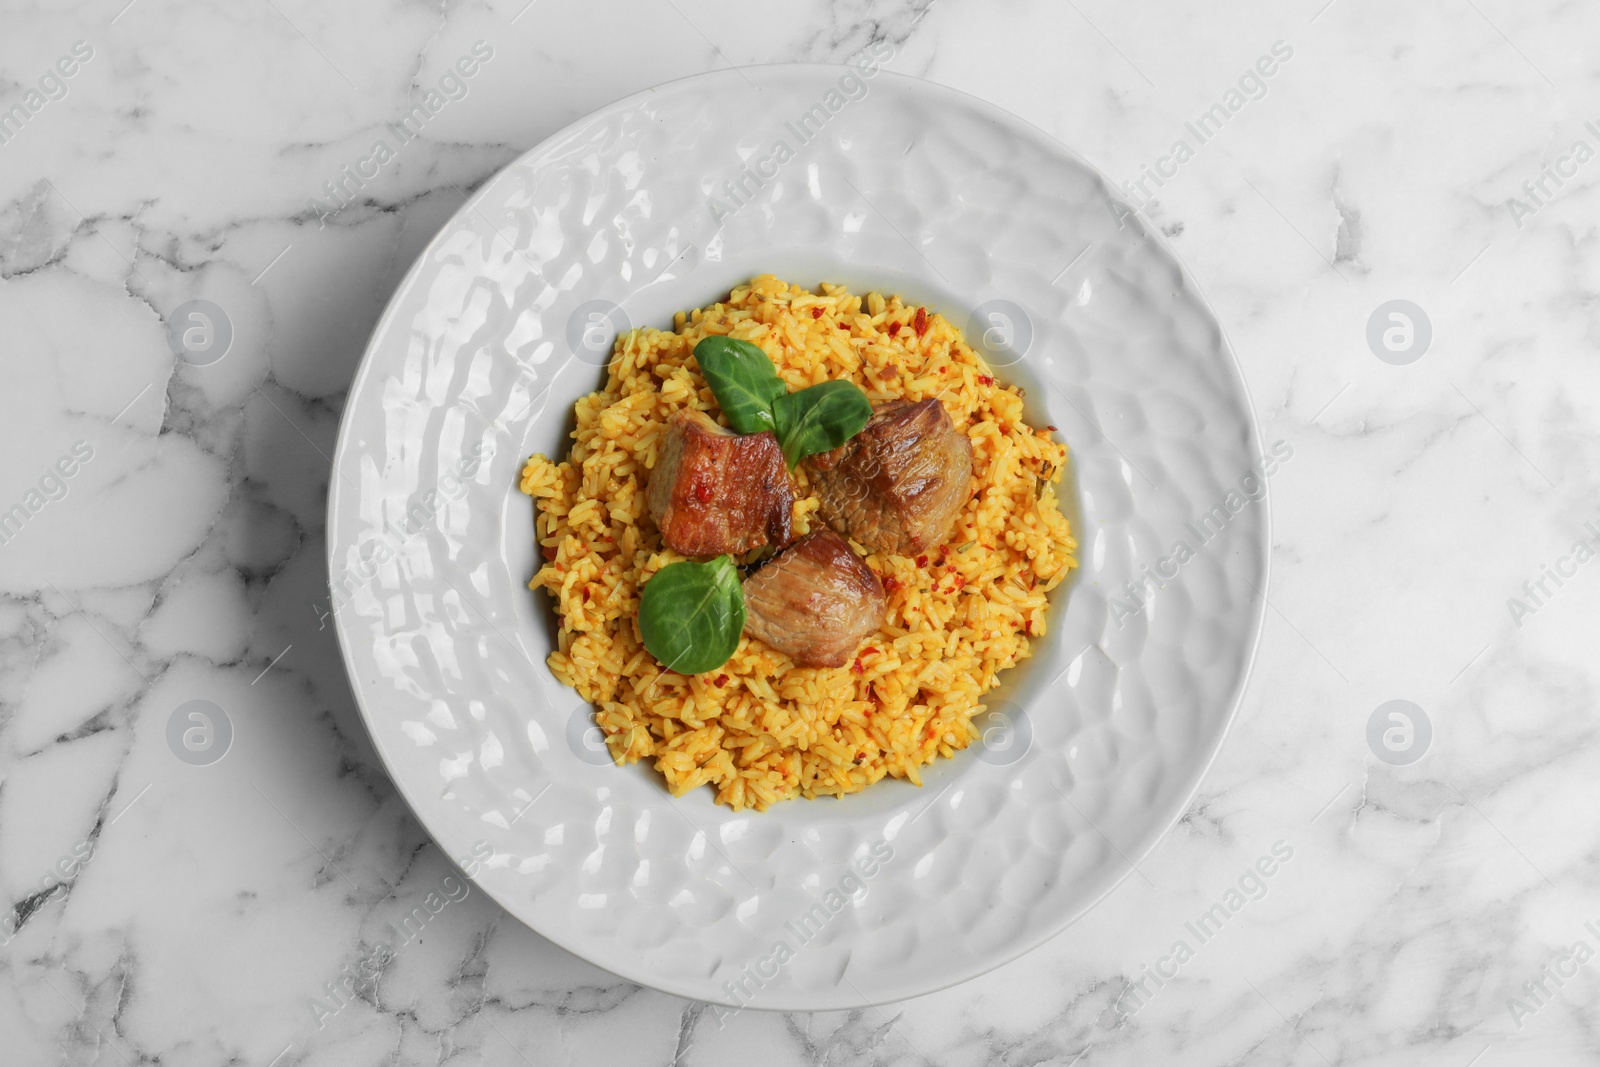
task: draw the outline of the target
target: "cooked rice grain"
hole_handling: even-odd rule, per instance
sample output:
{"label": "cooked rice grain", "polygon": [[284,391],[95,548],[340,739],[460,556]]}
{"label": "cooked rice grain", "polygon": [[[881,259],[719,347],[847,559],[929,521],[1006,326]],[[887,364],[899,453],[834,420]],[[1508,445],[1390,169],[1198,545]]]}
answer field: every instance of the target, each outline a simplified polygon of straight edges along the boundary
{"label": "cooked rice grain", "polygon": [[[529,585],[553,596],[560,619],[559,647],[547,660],[555,675],[597,706],[596,719],[617,762],[652,759],[676,797],[710,783],[720,804],[763,811],[776,800],[854,793],[888,775],[920,783],[919,767],[967,746],[979,737],[971,721],[1002,671],[1029,655],[1030,638],[1045,634],[1047,595],[1076,567],[1076,543],[1054,495],[1068,452],[1048,431],[1025,425],[1020,390],[1001,384],[956,328],[940,316],[873,292],[861,297],[826,283],[817,294],[765,274],[734,290],[727,301],[675,317],[674,332],[638,328],[618,339],[604,389],[578,400],[573,448],[563,463],[535,454],[522,472],[521,489],[537,500],[537,536],[545,563]],[[804,669],[755,638],[745,637],[731,660],[717,671],[690,677],[663,670],[642,646],[637,620],[640,588],[656,570],[680,558],[664,548],[647,512],[645,487],[671,414],[692,405],[726,424],[691,354],[696,342],[709,335],[730,335],[762,346],[792,391],[838,377],[853,380],[873,400],[938,398],[974,445],[974,491],[948,544],[916,558],[873,553],[864,557],[888,589],[888,620],[848,667]],[[795,536],[821,521],[803,469],[796,472]]]}

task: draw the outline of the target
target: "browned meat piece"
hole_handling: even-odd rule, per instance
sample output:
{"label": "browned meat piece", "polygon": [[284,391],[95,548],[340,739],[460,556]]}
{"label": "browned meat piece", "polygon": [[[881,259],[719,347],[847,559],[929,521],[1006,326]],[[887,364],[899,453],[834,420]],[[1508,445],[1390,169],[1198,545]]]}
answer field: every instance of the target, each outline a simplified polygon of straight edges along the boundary
{"label": "browned meat piece", "polygon": [[866,636],[877,631],[885,619],[885,597],[878,576],[859,558],[843,538],[825,527],[818,527],[743,582],[746,613],[745,632],[784,653],[803,667],[843,667]]}
{"label": "browned meat piece", "polygon": [[937,397],[917,402],[898,400],[875,404],[873,416],[861,433],[839,448],[807,459],[809,474],[821,500],[821,513],[835,529],[875,551],[910,555],[946,541],[971,492],[972,449],[970,440],[956,429]]}
{"label": "browned meat piece", "polygon": [[684,556],[699,557],[744,553],[769,543],[781,549],[792,540],[793,483],[775,436],[769,432],[742,436],[718,425],[703,413],[692,409],[679,412],[672,419],[661,455],[649,479],[647,490],[649,511],[668,547]]}

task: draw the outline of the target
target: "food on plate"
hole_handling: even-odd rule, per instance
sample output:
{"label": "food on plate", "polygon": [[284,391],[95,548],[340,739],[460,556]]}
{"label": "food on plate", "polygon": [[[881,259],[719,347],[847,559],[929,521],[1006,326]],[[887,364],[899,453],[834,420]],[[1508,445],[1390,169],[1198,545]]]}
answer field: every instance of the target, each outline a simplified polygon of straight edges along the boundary
{"label": "food on plate", "polygon": [[808,459],[808,470],[821,504],[821,513],[835,529],[875,551],[913,555],[945,541],[970,494],[974,450],[967,436],[957,431],[938,397],[915,402],[897,399],[874,404],[872,417],[861,433],[839,447]]}
{"label": "food on plate", "polygon": [[[554,675],[596,706],[595,718],[617,763],[649,761],[676,796],[709,784],[719,804],[760,811],[783,799],[851,794],[889,776],[921,784],[920,768],[973,744],[985,697],[1047,631],[1049,596],[1076,568],[1076,542],[1056,499],[1068,452],[1049,427],[1025,421],[1022,389],[1000,381],[952,323],[927,308],[890,296],[825,285],[814,292],[763,274],[707,307],[677,314],[671,331],[640,327],[619,337],[601,389],[577,401],[570,453],[558,460],[535,454],[524,467],[520,487],[534,498],[541,566],[530,584],[551,596],[558,618],[558,644],[547,660]],[[772,555],[779,541],[706,559],[673,549],[651,517],[650,486],[664,464],[678,415],[688,411],[740,435],[771,433],[793,478],[792,535],[798,540],[827,529],[817,457],[844,446],[850,456],[878,449],[915,477],[940,478],[937,509],[906,481],[892,480],[872,523],[845,522],[830,558],[843,568],[838,542],[882,587],[881,620],[831,666],[807,666],[835,635],[807,631],[786,607],[827,540],[819,536]],[[832,512],[853,518],[855,509],[841,499]],[[969,465],[966,490],[958,492],[963,456]],[[764,562],[740,586],[735,576]]]}
{"label": "food on plate", "polygon": [[745,553],[769,544],[781,549],[791,541],[794,486],[776,437],[770,432],[740,434],[720,426],[701,410],[685,409],[672,416],[665,432],[659,459],[647,482],[649,513],[666,547],[684,556],[698,557]]}
{"label": "food on plate", "polygon": [[878,631],[884,621],[885,601],[881,582],[844,539],[824,525],[805,536],[745,580],[743,588],[745,612],[744,632],[791,658],[800,667],[843,667],[851,660],[864,639]]}

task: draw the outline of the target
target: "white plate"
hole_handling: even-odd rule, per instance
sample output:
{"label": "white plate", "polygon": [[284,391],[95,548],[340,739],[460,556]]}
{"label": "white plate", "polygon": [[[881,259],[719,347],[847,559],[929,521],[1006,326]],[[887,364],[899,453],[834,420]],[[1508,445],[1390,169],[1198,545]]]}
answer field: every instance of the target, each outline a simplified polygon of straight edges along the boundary
{"label": "white plate", "polygon": [[[782,66],[719,72],[678,81],[613,104],[557,134],[491,179],[435,238],[393,296],[351,389],[338,445],[329,514],[329,555],[340,639],[362,712],[394,780],[431,835],[507,910],[557,944],[624,977],[694,999],[762,1008],[835,1009],[913,997],[980,974],[1047,940],[1109,891],[1179,816],[1223,740],[1247,676],[1261,622],[1269,536],[1265,503],[1244,502],[1261,449],[1240,372],[1215,319],[1164,243],[1116,201],[1094,169],[1035,129],[984,102],[919,80],[840,67]],[[804,285],[828,279],[921,301],[962,325],[981,307],[998,349],[999,374],[1027,388],[1029,422],[1056,425],[1073,451],[1081,574],[1054,594],[1051,632],[999,693],[1002,712],[983,722],[989,742],[927,769],[924,788],[889,780],[846,800],[788,801],[761,815],[714,807],[709,788],[674,801],[648,763],[618,769],[593,751],[588,707],[545,668],[555,629],[549,602],[525,588],[534,568],[532,508],[516,484],[528,453],[565,454],[573,401],[598,387],[616,324],[671,326],[671,313],[721,299],[734,284],[767,270]],[[1137,609],[1124,587],[1181,541],[1198,551]],[[1219,532],[1205,543],[1185,524],[1216,507]],[[743,206],[723,183],[744,181]]]}

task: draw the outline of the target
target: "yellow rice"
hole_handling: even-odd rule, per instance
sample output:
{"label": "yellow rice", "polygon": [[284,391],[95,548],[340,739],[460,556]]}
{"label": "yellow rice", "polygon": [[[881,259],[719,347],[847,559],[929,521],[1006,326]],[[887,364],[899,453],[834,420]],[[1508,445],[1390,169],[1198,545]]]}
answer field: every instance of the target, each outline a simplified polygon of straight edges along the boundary
{"label": "yellow rice", "polygon": [[[919,767],[966,747],[979,736],[971,721],[1002,671],[1029,655],[1030,638],[1046,633],[1047,595],[1076,567],[1076,543],[1054,495],[1068,454],[1048,429],[1024,425],[1020,390],[996,381],[983,359],[945,318],[926,311],[922,336],[915,331],[919,308],[874,292],[862,297],[825,283],[817,294],[765,274],[734,290],[727,301],[676,316],[673,333],[642,327],[618,338],[604,388],[577,401],[573,449],[563,462],[535,454],[522,472],[521,488],[537,501],[537,536],[544,562],[529,586],[550,593],[560,617],[559,646],[547,659],[554,674],[597,707],[596,720],[617,763],[651,759],[676,797],[710,783],[720,804],[761,810],[782,799],[854,793],[888,775],[920,783]],[[747,635],[725,667],[694,677],[663,670],[642,644],[637,623],[640,589],[652,574],[680,557],[664,548],[647,510],[645,488],[671,414],[695,406],[727,425],[691,354],[700,338],[721,334],[752,341],[765,350],[792,391],[838,377],[855,381],[873,401],[938,397],[974,448],[974,491],[948,544],[919,557],[864,555],[888,588],[888,621],[847,667],[809,669]],[[802,467],[796,473],[795,536],[822,522]]]}

